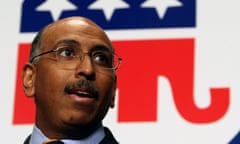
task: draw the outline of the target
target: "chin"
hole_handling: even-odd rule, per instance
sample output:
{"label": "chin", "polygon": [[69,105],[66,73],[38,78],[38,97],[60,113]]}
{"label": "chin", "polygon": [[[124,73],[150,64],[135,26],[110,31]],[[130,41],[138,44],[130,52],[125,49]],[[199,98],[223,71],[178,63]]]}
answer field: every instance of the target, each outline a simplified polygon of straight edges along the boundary
{"label": "chin", "polygon": [[92,117],[88,114],[84,114],[78,115],[80,114],[76,115],[78,114],[75,114],[65,117],[65,123],[71,125],[79,126],[92,125],[94,123],[98,123],[93,121],[96,121],[95,118],[96,117]]}

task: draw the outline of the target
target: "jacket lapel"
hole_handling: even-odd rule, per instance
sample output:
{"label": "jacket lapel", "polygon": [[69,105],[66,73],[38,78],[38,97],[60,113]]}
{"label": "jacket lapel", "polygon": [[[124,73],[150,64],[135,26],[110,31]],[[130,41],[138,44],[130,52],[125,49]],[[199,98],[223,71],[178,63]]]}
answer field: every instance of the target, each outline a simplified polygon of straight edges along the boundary
{"label": "jacket lapel", "polygon": [[105,136],[104,139],[99,143],[102,144],[118,144],[118,143],[111,132],[108,128],[104,127]]}

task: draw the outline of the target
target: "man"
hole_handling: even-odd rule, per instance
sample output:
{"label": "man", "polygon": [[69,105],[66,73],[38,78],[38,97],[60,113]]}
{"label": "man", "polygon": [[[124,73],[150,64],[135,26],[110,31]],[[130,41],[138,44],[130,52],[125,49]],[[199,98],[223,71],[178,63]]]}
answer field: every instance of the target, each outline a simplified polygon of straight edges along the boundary
{"label": "man", "polygon": [[32,44],[29,62],[23,66],[23,85],[26,96],[30,97],[34,97],[36,108],[36,119],[32,134],[25,140],[24,144],[42,144],[48,141],[61,140],[65,144],[91,144],[95,143],[108,144],[114,144],[118,143],[108,129],[102,125],[102,121],[110,107],[114,107],[114,102],[116,86],[116,70],[122,60],[114,54],[114,50],[109,39],[102,29],[89,19],[81,17],[69,17],[50,24],[37,34]]}

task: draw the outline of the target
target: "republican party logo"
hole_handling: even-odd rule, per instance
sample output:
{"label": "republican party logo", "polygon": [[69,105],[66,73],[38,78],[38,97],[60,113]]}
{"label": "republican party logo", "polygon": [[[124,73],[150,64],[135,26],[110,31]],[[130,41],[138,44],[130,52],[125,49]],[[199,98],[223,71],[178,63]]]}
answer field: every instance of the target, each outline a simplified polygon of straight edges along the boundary
{"label": "republican party logo", "polygon": [[[170,84],[173,96],[173,104],[181,117],[189,123],[204,124],[212,123],[221,119],[227,112],[229,107],[230,91],[230,87],[209,87],[209,90],[211,102],[207,107],[203,108],[198,107],[194,101],[194,97],[195,49],[196,37],[187,37],[179,36],[175,38],[156,38],[146,37],[146,39],[136,40],[114,40],[113,44],[116,49],[117,53],[123,57],[124,62],[118,72],[119,81],[118,86],[119,91],[118,112],[117,119],[119,123],[130,122],[152,122],[157,121],[158,101],[157,93],[158,89],[157,79],[162,76],[168,80]],[[129,30],[156,29],[177,29],[196,28],[196,0],[24,0],[21,9],[20,28],[19,32],[22,34],[29,33],[36,33],[46,25],[56,20],[70,16],[82,16],[90,18],[106,30],[116,31]],[[17,73],[15,103],[13,123],[18,124],[32,123],[34,119],[34,102],[26,98],[22,92],[20,72],[22,66],[27,60],[29,52],[30,43],[19,43],[18,64]]]}

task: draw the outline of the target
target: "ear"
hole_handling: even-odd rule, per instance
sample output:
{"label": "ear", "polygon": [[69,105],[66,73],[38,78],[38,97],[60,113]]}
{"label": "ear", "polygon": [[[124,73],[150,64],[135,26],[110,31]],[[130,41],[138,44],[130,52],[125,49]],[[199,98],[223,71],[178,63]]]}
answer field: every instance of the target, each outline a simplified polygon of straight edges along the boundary
{"label": "ear", "polygon": [[35,66],[32,64],[28,63],[24,65],[22,75],[22,80],[23,84],[24,92],[27,97],[33,97],[35,94],[35,84],[36,70]]}
{"label": "ear", "polygon": [[111,102],[110,107],[113,108],[114,108],[115,104],[116,91],[117,87],[117,76],[115,76],[114,80],[115,78],[114,83],[114,88],[113,89]]}

